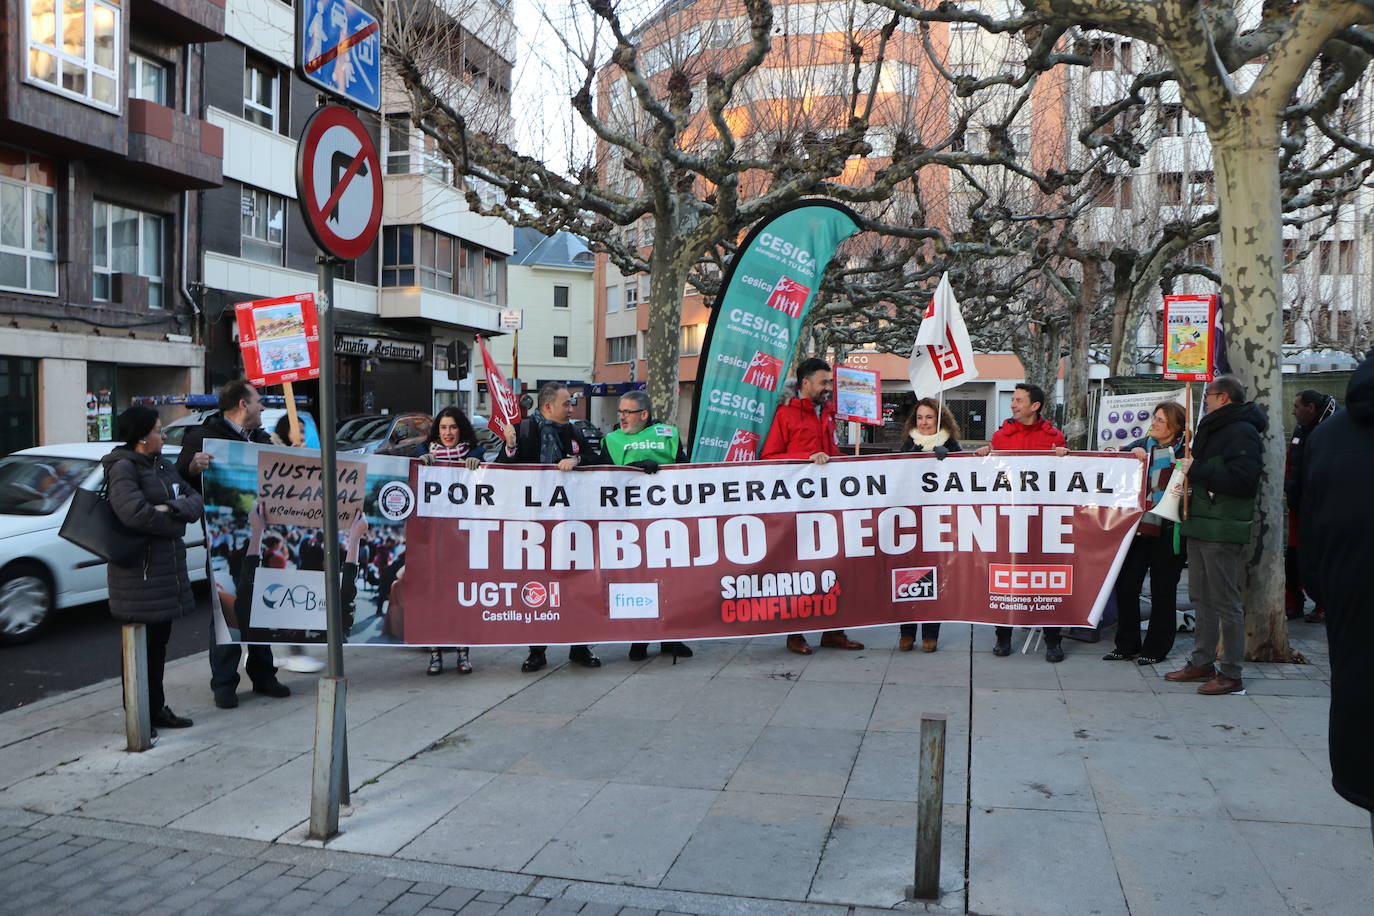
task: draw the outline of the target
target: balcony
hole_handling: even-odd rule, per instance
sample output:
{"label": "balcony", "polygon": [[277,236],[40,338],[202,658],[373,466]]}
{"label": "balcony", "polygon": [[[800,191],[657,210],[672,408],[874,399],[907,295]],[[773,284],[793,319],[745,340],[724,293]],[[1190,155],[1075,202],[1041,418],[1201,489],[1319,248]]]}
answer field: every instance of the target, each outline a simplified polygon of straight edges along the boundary
{"label": "balcony", "polygon": [[128,99],[128,130],[127,158],[118,165],[123,170],[161,184],[181,189],[205,189],[222,184],[222,173],[224,138],[222,129],[162,105],[139,99]]}
{"label": "balcony", "polygon": [[154,24],[158,31],[180,43],[193,43],[217,41],[223,39],[225,32],[225,12],[226,0],[132,0],[131,5],[134,20],[142,24]]}
{"label": "balcony", "polygon": [[413,286],[409,287],[385,287],[380,290],[378,315],[382,318],[399,319],[418,319],[434,323],[484,332],[500,333],[500,306],[463,296]]}

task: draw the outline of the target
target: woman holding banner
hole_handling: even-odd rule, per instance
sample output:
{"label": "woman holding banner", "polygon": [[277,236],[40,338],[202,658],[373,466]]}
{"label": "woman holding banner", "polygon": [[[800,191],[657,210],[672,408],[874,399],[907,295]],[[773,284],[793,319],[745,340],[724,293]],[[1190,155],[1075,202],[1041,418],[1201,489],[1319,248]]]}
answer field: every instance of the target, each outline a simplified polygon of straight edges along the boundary
{"label": "woman holding banner", "polygon": [[[440,410],[433,422],[419,458],[425,464],[444,463],[464,463],[469,471],[475,471],[480,466],[481,450],[471,423],[463,411],[458,406],[447,406]],[[470,674],[473,670],[469,657],[469,649],[465,646],[456,646],[456,668],[459,674]],[[430,650],[430,659],[426,672],[430,676],[438,676],[442,671],[442,648],[433,646]]]}
{"label": "woman holding banner", "polygon": [[[1119,574],[1115,589],[1119,617],[1114,649],[1103,656],[1104,660],[1135,660],[1142,666],[1160,663],[1172,649],[1176,632],[1176,590],[1186,558],[1186,551],[1181,538],[1176,538],[1175,522],[1148,511],[1142,518]],[[1186,417],[1183,406],[1171,400],[1155,406],[1149,435],[1130,444],[1129,451],[1147,461],[1152,506],[1158,506],[1169,480],[1175,461],[1183,457],[1186,434]],[[1140,594],[1147,571],[1150,577],[1151,615],[1143,646],[1140,634]]]}
{"label": "woman holding banner", "polygon": [[[934,399],[927,397],[919,400],[905,422],[899,451],[919,453],[933,452],[941,459],[944,454],[963,450],[958,440],[960,429],[951,411]],[[927,653],[936,652],[940,626],[939,622],[921,623],[922,650]],[[901,624],[898,651],[907,652],[913,649],[917,632],[916,623]]]}

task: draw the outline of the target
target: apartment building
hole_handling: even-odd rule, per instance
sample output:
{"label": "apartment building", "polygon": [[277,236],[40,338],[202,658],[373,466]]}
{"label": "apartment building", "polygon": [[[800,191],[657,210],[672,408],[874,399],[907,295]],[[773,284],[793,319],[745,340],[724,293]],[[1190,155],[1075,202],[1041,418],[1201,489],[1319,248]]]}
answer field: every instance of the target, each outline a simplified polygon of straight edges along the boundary
{"label": "apartment building", "polygon": [[201,117],[205,87],[200,77],[203,55],[224,36],[225,8],[213,0],[63,0],[5,0],[0,99],[0,420],[0,454],[39,443],[111,439],[114,415],[134,396],[201,389],[205,380],[200,328],[197,194],[220,184],[224,133]]}
{"label": "apartment building", "polygon": [[[499,333],[499,311],[507,302],[505,268],[513,247],[510,227],[472,212],[450,164],[409,120],[408,99],[384,72],[381,113],[359,112],[383,160],[383,225],[376,245],[355,261],[333,264],[335,321],[334,355],[337,415],[432,409],[453,399],[443,348],[456,337],[471,345],[475,334]],[[321,96],[295,73],[296,9],[285,0],[227,0],[226,40],[206,55],[207,120],[224,129],[224,185],[203,195],[207,387],[242,372],[232,307],[236,302],[317,290],[318,251],[304,223],[295,194],[296,139]],[[480,36],[510,36],[508,4],[463,7],[481,26],[455,20],[455,104],[509,115],[510,46],[486,44]],[[297,384],[298,393],[318,397],[318,384]]]}

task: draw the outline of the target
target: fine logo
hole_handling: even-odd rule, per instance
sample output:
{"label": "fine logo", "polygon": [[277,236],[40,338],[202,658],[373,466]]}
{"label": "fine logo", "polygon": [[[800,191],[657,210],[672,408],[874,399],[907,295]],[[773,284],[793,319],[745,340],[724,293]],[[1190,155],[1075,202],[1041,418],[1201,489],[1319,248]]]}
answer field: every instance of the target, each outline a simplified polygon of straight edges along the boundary
{"label": "fine logo", "polygon": [[609,615],[611,619],[655,619],[659,617],[659,596],[657,583],[614,583],[609,585]]}
{"label": "fine logo", "polygon": [[378,510],[383,517],[391,521],[400,521],[406,519],[413,511],[415,504],[414,494],[408,484],[398,480],[386,482],[380,490],[376,501]]}
{"label": "fine logo", "polygon": [[784,275],[779,278],[769,296],[767,303],[768,307],[781,311],[795,319],[800,318],[802,311],[811,292],[810,288]]}
{"label": "fine logo", "polygon": [[936,567],[892,569],[892,601],[897,602],[904,602],[934,600],[938,596]]}

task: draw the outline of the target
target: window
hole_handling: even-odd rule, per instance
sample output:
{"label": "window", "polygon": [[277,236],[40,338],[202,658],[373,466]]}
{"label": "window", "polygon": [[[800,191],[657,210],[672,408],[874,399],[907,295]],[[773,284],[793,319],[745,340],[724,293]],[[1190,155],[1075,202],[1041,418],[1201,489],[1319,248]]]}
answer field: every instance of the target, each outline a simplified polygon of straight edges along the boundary
{"label": "window", "polygon": [[1159,115],[1162,136],[1174,137],[1183,135],[1184,117],[1184,110],[1182,105],[1177,103],[1166,103],[1161,105]]}
{"label": "window", "polygon": [[[1105,136],[1115,133],[1118,125],[1119,115],[1115,115],[1105,121],[1092,132],[1091,136]],[[1113,106],[1107,105],[1094,105],[1089,109],[1089,124],[1096,124],[1104,118]]]}
{"label": "window", "polygon": [[558,308],[565,309],[569,307],[569,294],[570,288],[567,286],[554,286],[553,291],[553,307]]}
{"label": "window", "polygon": [[1162,204],[1180,204],[1182,200],[1182,174],[1177,172],[1159,173],[1158,180]]}
{"label": "window", "polygon": [[453,289],[454,269],[454,239],[450,236],[423,227],[419,228],[419,283],[420,287],[451,293]]}
{"label": "window", "polygon": [[51,161],[16,149],[0,146],[0,286],[12,289],[53,294],[57,292],[54,228],[54,169]]}
{"label": "window", "polygon": [[605,287],[606,295],[606,312],[609,313],[618,311],[620,306],[621,287],[618,285],[608,285]]}
{"label": "window", "polygon": [[504,258],[489,252],[483,251],[483,298],[490,304],[504,304],[506,300],[505,292],[506,280],[506,262]]}
{"label": "window", "polygon": [[1355,249],[1353,240],[1342,240],[1338,242],[1328,241],[1320,241],[1319,246],[1320,269],[1322,273],[1346,275],[1354,273]]}
{"label": "window", "polygon": [[140,276],[147,279],[147,306],[161,309],[164,305],[164,243],[166,233],[164,217],[96,200],[94,205],[93,228],[93,296],[96,300],[112,301],[118,291],[118,300],[124,305],[137,305],[127,290],[115,288],[115,278],[121,275]]}
{"label": "window", "polygon": [[1213,182],[1213,173],[1209,171],[1201,171],[1190,174],[1189,200],[1193,204],[1210,204],[1214,201]]}
{"label": "window", "polygon": [[109,109],[117,109],[120,103],[119,97],[117,52],[121,45],[121,8],[116,0],[42,0],[28,0],[28,79],[57,92]]}
{"label": "window", "polygon": [[566,358],[568,355],[568,336],[553,336],[553,350],[552,355],[556,358]]}
{"label": "window", "polygon": [[1214,265],[1214,249],[1213,242],[1209,240],[1192,243],[1186,250],[1186,261],[1190,264],[1210,267]]}
{"label": "window", "polygon": [[459,254],[459,281],[458,294],[477,299],[478,268],[481,262],[481,248],[464,244]]}
{"label": "window", "polygon": [[410,117],[406,114],[400,115],[388,115],[386,119],[386,159],[385,174],[408,174],[410,170],[410,147],[409,143]]}
{"label": "window", "polygon": [[[425,175],[447,184],[453,180],[452,166],[434,138],[412,128],[410,114],[387,115],[386,128],[386,174],[408,174],[422,170]],[[419,170],[413,167],[418,153]]]}
{"label": "window", "polygon": [[168,67],[160,62],[136,53],[130,53],[128,68],[128,87],[129,97],[143,100],[166,106],[168,102]]}
{"label": "window", "polygon": [[461,266],[461,256],[455,261],[462,249],[460,243],[453,237],[424,227],[414,226],[390,226],[383,229],[383,286],[415,286],[450,293],[455,289],[455,266]]}
{"label": "window", "polygon": [[633,282],[625,285],[624,290],[624,308],[627,310],[636,309],[639,302],[639,289],[637,277]]}
{"label": "window", "polygon": [[383,231],[383,258],[382,287],[415,286],[414,226],[384,226]]}
{"label": "window", "polygon": [[1122,70],[1127,71],[1131,70],[1131,42],[1118,42],[1114,39],[1102,38],[1091,40],[1092,56],[1091,69],[1098,71],[1108,71],[1115,70],[1119,65]]}
{"label": "window", "polygon": [[244,258],[262,263],[280,266],[284,264],[284,223],[285,201],[282,197],[246,185],[241,188],[241,254]]}
{"label": "window", "polygon": [[278,70],[274,64],[251,57],[246,57],[244,76],[244,106],[243,117],[247,120],[273,131],[278,130],[280,102],[278,86]]}
{"label": "window", "polygon": [[609,338],[607,342],[607,363],[627,363],[634,360],[636,353],[636,335],[627,335],[619,337]]}
{"label": "window", "polygon": [[705,324],[681,325],[680,332],[680,341],[679,352],[680,356],[687,356],[698,355],[701,351],[705,328]]}
{"label": "window", "polygon": [[1302,243],[1300,239],[1296,238],[1285,238],[1282,242],[1283,255],[1285,268],[1291,267],[1298,259],[1302,253]]}

